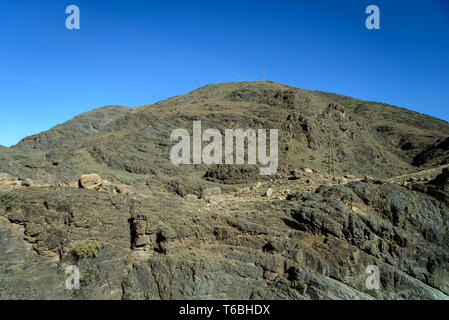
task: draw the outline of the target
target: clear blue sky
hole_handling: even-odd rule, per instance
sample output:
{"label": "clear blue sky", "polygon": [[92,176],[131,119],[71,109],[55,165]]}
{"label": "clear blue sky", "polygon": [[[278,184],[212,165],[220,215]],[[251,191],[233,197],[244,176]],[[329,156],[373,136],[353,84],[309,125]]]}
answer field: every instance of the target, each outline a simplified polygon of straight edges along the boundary
{"label": "clear blue sky", "polygon": [[[184,93],[206,84],[231,81],[261,80],[266,66],[267,79],[302,88],[335,92],[363,99],[390,103],[449,120],[449,1],[386,1],[374,0],[322,1],[206,0],[202,1],[84,0],[1,0],[0,5],[0,94],[1,119],[0,144],[8,146],[16,143],[23,137],[43,131],[80,113],[108,104],[134,106],[151,103]],[[65,7],[71,4],[79,5],[81,15],[81,30],[65,29]],[[381,30],[366,30],[365,25],[365,7],[371,4],[379,5]]]}

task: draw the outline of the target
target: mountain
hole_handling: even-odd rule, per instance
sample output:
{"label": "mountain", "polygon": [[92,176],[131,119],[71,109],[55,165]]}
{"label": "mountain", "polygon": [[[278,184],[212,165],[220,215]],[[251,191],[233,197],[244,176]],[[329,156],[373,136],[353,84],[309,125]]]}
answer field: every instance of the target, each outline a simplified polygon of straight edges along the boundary
{"label": "mountain", "polygon": [[[154,104],[137,107],[108,106],[84,113],[47,131],[25,138],[11,148],[0,148],[0,208],[0,298],[131,299],[225,298],[242,299],[371,299],[449,299],[449,220],[447,178],[449,124],[445,121],[387,104],[366,101],[336,94],[302,89],[267,81],[214,84]],[[175,129],[185,129],[192,137],[194,121],[201,121],[202,130],[217,129],[224,138],[227,129],[278,129],[279,149],[277,174],[260,176],[259,165],[247,165],[172,164],[169,153],[176,143],[169,139]],[[65,290],[65,267],[73,264],[79,266],[82,276],[81,290]],[[365,288],[365,267],[379,265],[382,291]],[[32,281],[32,289],[27,289],[27,281]]]}
{"label": "mountain", "polygon": [[166,161],[172,144],[169,139],[171,131],[177,128],[185,128],[191,132],[193,120],[201,120],[203,129],[216,128],[223,131],[227,128],[279,128],[279,173],[285,173],[299,165],[324,170],[328,166],[329,140],[334,144],[334,156],[335,170],[340,173],[348,173],[385,178],[414,171],[427,163],[433,164],[433,153],[427,161],[418,160],[427,150],[449,135],[449,126],[447,122],[414,112],[380,103],[368,102],[334,94],[299,89],[271,82],[239,82],[205,86],[195,91],[154,104],[133,108],[118,106],[108,106],[85,113],[47,131],[24,139],[8,150],[9,157],[2,159],[1,168],[7,172],[17,174],[16,170],[31,178],[39,178],[44,172],[55,174],[66,184],[78,179],[80,173],[94,171],[110,179],[130,183],[141,189],[146,189],[146,184],[136,177],[160,172],[164,179],[180,173],[189,175],[189,180],[196,181],[195,177],[208,169],[202,165],[178,168]]}

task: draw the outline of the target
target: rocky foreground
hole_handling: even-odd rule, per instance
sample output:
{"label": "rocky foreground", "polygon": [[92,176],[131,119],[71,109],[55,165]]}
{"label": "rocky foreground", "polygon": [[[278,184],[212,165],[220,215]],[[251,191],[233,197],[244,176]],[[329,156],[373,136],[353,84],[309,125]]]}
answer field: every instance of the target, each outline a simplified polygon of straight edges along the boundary
{"label": "rocky foreground", "polygon": [[[80,115],[47,131],[24,139],[15,146],[0,149],[0,299],[449,299],[449,126],[447,122],[401,108],[318,91],[310,91],[270,82],[244,82],[211,85],[155,104],[134,108],[107,106]],[[203,128],[279,129],[279,168],[274,176],[259,176],[259,167],[250,165],[175,165],[170,162],[170,132],[179,128],[190,130],[194,120],[201,120]],[[67,266],[78,266],[80,271],[80,289],[66,289]],[[366,268],[373,265],[380,268],[380,289],[368,289]]]}
{"label": "rocky foreground", "polygon": [[[307,169],[297,171],[290,176],[225,193],[219,188],[205,189],[201,198],[191,194],[156,199],[151,196],[124,194],[95,189],[95,183],[88,188],[78,187],[19,186],[0,194],[0,298],[8,299],[304,299],[449,299],[449,169],[433,178],[406,178],[413,182],[399,184],[352,176],[332,178],[328,174]],[[81,272],[81,289],[68,291],[65,286],[65,268],[70,265],[78,265]],[[381,289],[375,290],[365,288],[367,265],[377,265],[380,270]]]}

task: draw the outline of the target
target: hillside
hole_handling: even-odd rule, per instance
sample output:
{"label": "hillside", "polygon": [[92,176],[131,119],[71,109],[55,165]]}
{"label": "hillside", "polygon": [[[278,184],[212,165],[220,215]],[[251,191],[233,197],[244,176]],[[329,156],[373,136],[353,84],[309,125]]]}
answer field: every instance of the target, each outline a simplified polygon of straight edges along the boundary
{"label": "hillside", "polygon": [[[0,148],[0,298],[129,299],[228,299],[449,299],[449,188],[449,175],[443,170],[449,162],[449,124],[444,121],[391,105],[365,101],[332,93],[306,90],[272,82],[262,81],[214,84],[153,104],[136,107],[108,106],[84,113],[47,131],[25,138],[10,148]],[[201,164],[175,165],[170,161],[171,131],[184,128],[192,135],[193,121],[201,121],[202,131],[212,127],[225,135],[225,129],[279,129],[279,165],[275,176],[261,176],[258,165],[211,165]],[[82,288],[71,292],[64,288],[65,266],[76,263],[84,275]],[[383,290],[373,291],[365,288],[365,267],[372,264],[380,266]],[[77,249],[87,241],[95,244],[95,255],[79,257]]]}
{"label": "hillside", "polygon": [[97,172],[111,180],[132,184],[141,189],[146,189],[146,179],[158,173],[165,180],[181,172],[192,181],[206,172],[207,168],[203,166],[176,167],[167,161],[171,144],[169,138],[171,131],[177,128],[185,128],[191,132],[193,120],[201,120],[203,129],[216,128],[223,132],[225,128],[276,128],[280,129],[279,144],[279,173],[286,173],[299,166],[322,170],[328,168],[329,140],[334,146],[334,160],[336,172],[385,178],[418,170],[417,165],[435,164],[432,157],[441,157],[440,153],[433,153],[424,160],[420,160],[429,149],[449,135],[449,126],[447,122],[400,108],[379,103],[367,102],[335,94],[299,89],[271,82],[237,82],[206,86],[182,96],[177,96],[155,104],[132,108],[109,106],[86,113],[44,132],[24,139],[17,145],[2,153],[0,164],[2,171],[17,175],[22,174],[30,178],[37,179],[48,173],[57,175],[63,185],[76,181],[81,173]]}

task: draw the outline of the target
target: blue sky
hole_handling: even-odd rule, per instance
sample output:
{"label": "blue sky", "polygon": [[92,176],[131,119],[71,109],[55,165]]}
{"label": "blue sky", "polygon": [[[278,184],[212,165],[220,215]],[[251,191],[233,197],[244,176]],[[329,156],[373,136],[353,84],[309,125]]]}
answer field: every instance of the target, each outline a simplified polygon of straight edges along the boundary
{"label": "blue sky", "polygon": [[[206,84],[233,81],[262,80],[264,67],[267,71],[267,79],[301,88],[334,92],[368,100],[385,102],[449,120],[449,1],[407,1],[403,0],[387,1],[372,0],[322,1],[206,0],[200,1],[86,0],[1,0],[0,5],[0,97],[1,119],[0,144],[7,146],[17,143],[23,137],[43,131],[80,113],[109,104],[135,106],[151,103],[184,93]],[[375,3],[380,9],[380,30],[366,30],[365,25],[365,7]],[[65,8],[73,3],[80,8],[80,30],[67,30]]]}

